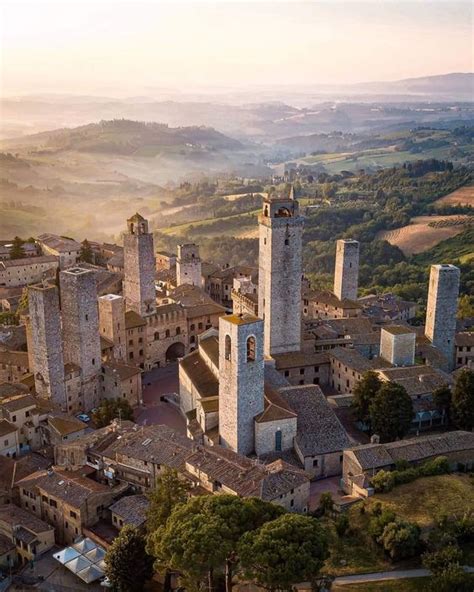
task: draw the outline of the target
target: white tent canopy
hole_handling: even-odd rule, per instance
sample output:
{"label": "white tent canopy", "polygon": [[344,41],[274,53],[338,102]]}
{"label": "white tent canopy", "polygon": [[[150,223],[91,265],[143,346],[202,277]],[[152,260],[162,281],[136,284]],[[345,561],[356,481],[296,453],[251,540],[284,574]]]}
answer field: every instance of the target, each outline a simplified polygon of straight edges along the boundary
{"label": "white tent canopy", "polygon": [[85,537],[79,541],[55,554],[52,556],[73,573],[86,583],[94,582],[104,576],[105,572],[105,549],[97,544],[89,538]]}

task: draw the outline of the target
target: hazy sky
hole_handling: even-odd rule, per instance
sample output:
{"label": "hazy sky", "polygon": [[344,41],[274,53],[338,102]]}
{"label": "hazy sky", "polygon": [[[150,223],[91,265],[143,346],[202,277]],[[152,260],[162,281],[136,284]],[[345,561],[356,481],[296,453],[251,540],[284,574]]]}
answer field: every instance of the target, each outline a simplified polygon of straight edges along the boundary
{"label": "hazy sky", "polygon": [[1,94],[48,92],[146,94],[161,86],[185,89],[189,87],[224,86],[246,87],[255,85],[339,83],[395,79],[451,72],[473,71],[473,6],[471,2],[413,0],[329,1],[285,2],[258,0],[247,2],[225,0],[185,2],[181,1],[62,0],[58,3],[39,0],[1,0]]}

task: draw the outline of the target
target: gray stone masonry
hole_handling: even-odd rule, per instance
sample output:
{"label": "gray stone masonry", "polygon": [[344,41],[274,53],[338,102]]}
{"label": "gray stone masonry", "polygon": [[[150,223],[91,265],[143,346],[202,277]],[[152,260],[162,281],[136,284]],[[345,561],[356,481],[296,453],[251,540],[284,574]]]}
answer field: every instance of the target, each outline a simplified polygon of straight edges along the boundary
{"label": "gray stone masonry", "polygon": [[255,449],[254,418],[264,410],[264,371],[263,348],[263,321],[251,315],[228,315],[220,318],[219,327],[219,432],[221,444],[243,455],[251,454]]}
{"label": "gray stone masonry", "polygon": [[259,297],[258,307],[259,315],[264,321],[264,352],[266,357],[275,354],[301,350],[301,288],[302,266],[302,238],[304,219],[299,214],[298,201],[271,194],[263,202],[263,210],[259,217]]}
{"label": "gray stone masonry", "polygon": [[100,335],[110,340],[114,343],[113,354],[116,361],[127,361],[126,348],[125,311],[125,305],[123,297],[115,294],[108,294],[98,298],[99,310],[99,315]]}
{"label": "gray stone masonry", "polygon": [[127,310],[133,310],[143,316],[154,313],[156,306],[155,277],[155,265],[153,236],[148,230],[148,221],[137,213],[131,218],[127,220],[128,233],[124,235],[124,273],[123,290]]}
{"label": "gray stone masonry", "polygon": [[28,287],[29,315],[29,335],[28,350],[33,363],[32,371],[35,379],[35,388],[39,397],[50,399],[64,410],[67,409],[65,386],[64,365],[58,290],[56,286],[39,284]]}
{"label": "gray stone masonry", "polygon": [[188,284],[202,287],[201,260],[199,254],[199,249],[198,245],[192,244],[183,244],[178,246],[178,255],[176,263],[177,286]]}
{"label": "gray stone masonry", "polygon": [[94,271],[76,267],[61,271],[60,276],[61,305],[63,328],[64,358],[66,363],[73,363],[81,368],[84,405],[84,410],[89,410],[98,405],[100,397],[99,382],[99,376],[101,369],[101,355],[96,278]]}
{"label": "gray stone masonry", "polygon": [[452,265],[444,264],[440,265],[431,265],[425,329],[425,333],[435,347],[446,357],[449,371],[454,370],[454,364],[456,321],[460,278],[460,269]]}
{"label": "gray stone masonry", "polygon": [[359,265],[359,241],[348,239],[342,239],[337,241],[336,246],[335,274],[334,281],[334,294],[341,300],[346,299],[353,300],[357,300]]}

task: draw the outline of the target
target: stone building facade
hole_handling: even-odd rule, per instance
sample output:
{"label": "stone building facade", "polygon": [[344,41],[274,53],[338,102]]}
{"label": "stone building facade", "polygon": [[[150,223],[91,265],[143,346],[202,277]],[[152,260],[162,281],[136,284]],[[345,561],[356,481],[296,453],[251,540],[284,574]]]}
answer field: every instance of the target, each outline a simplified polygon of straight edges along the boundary
{"label": "stone building facade", "polygon": [[47,284],[38,284],[28,287],[29,319],[29,329],[26,333],[30,339],[28,347],[33,366],[31,370],[34,375],[36,393],[39,397],[50,399],[66,411],[66,400],[63,349],[61,330],[61,322],[58,287]]}
{"label": "stone building facade", "polygon": [[381,341],[380,354],[386,361],[395,366],[409,366],[414,364],[415,358],[416,333],[408,327],[399,325],[382,327],[381,332]]}
{"label": "stone building facade", "polygon": [[303,218],[299,213],[298,202],[290,197],[274,193],[264,198],[262,212],[259,217],[259,295],[258,308],[260,317],[264,320],[264,352],[266,356],[291,351],[298,351],[301,347],[301,298]]}
{"label": "stone building facade", "polygon": [[199,248],[195,243],[178,245],[178,255],[176,261],[176,270],[177,286],[188,284],[201,287],[202,283],[201,264],[201,260],[199,254]]}
{"label": "stone building facade", "polygon": [[113,345],[113,356],[116,361],[126,361],[126,338],[125,315],[125,303],[123,297],[115,294],[108,294],[98,298],[99,312],[99,317],[100,335],[112,341]]}
{"label": "stone building facade", "polygon": [[460,269],[452,265],[443,264],[431,266],[426,317],[425,334],[432,343],[445,357],[447,361],[447,370],[451,371],[454,367],[456,321],[460,278]]}
{"label": "stone building facade", "polygon": [[253,452],[255,448],[254,427],[254,418],[264,410],[264,371],[263,348],[263,321],[251,315],[230,315],[221,317],[219,325],[219,431],[221,444],[241,454],[247,455]]}
{"label": "stone building facade", "polygon": [[341,300],[345,299],[357,301],[359,264],[359,241],[348,239],[341,239],[337,241],[336,248],[335,279],[334,277],[334,294]]}
{"label": "stone building facade", "polygon": [[88,410],[97,406],[100,400],[99,379],[101,364],[101,353],[96,278],[93,271],[77,267],[61,271],[60,276],[61,302],[64,356],[65,362],[74,364],[81,369],[82,377],[83,408]]}
{"label": "stone building facade", "polygon": [[9,260],[0,262],[0,286],[11,287],[17,287],[26,286],[32,283],[39,282],[47,275],[54,275],[59,265],[59,261],[57,257],[53,256],[41,256],[39,257],[30,257],[19,259]]}
{"label": "stone building facade", "polygon": [[148,228],[148,221],[137,213],[127,221],[127,232],[124,237],[124,273],[123,290],[127,310],[132,310],[143,316],[154,313],[156,306],[155,279],[155,266],[153,237]]}

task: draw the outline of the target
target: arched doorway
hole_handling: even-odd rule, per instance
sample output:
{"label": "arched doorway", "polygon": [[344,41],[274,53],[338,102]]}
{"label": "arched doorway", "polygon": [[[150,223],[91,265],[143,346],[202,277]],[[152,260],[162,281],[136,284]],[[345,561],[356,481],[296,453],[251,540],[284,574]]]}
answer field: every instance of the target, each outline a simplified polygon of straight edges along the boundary
{"label": "arched doorway", "polygon": [[167,362],[174,362],[179,358],[184,356],[185,352],[185,345],[181,342],[176,342],[171,345],[168,348],[165,355]]}

